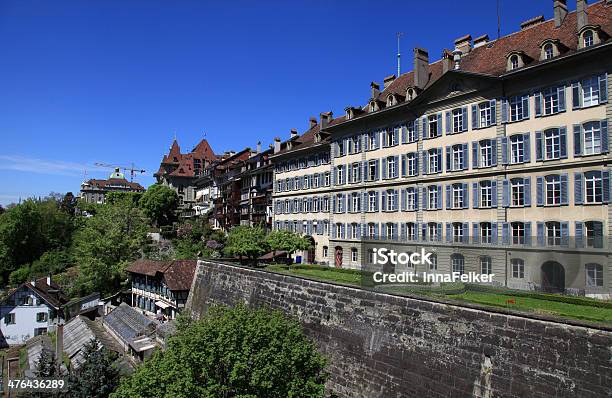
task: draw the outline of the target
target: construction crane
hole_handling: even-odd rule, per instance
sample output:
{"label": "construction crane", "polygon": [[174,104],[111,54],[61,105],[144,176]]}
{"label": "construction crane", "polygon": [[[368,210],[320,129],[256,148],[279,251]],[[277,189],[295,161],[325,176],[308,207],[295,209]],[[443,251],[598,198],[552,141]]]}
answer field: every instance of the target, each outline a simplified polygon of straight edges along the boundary
{"label": "construction crane", "polygon": [[133,163],[129,166],[115,165],[97,162],[93,164],[98,167],[117,169],[130,173],[130,182],[133,182],[134,178],[137,173],[142,174],[146,172],[146,170],[142,169],[135,168],[134,163]]}

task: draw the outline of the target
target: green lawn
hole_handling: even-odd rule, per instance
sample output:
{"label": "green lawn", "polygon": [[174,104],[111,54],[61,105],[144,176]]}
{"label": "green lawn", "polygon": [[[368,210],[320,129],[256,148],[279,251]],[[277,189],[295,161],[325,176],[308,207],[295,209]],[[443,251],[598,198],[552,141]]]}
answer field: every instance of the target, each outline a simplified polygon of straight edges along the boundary
{"label": "green lawn", "polygon": [[[515,292],[502,288],[466,285],[454,283],[438,287],[432,287],[427,285],[409,286],[388,285],[383,287],[379,286],[377,290],[395,294],[402,294],[417,295],[478,304],[488,306],[504,308],[546,315],[557,316],[601,323],[612,324],[612,303],[581,297],[575,297],[545,294],[525,291]],[[362,272],[358,270],[342,269],[316,265],[271,265],[265,268],[270,271],[290,275],[294,275],[316,280],[356,286],[362,286]],[[514,300],[515,304],[508,304],[508,300]]]}

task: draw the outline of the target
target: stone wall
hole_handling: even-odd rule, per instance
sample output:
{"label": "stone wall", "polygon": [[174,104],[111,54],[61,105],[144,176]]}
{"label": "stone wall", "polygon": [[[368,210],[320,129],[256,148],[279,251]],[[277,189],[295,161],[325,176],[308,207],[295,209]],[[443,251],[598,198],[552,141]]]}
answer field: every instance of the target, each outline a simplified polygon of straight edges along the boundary
{"label": "stone wall", "polygon": [[279,309],[298,318],[309,336],[316,341],[320,350],[329,360],[329,392],[341,397],[588,397],[609,396],[612,390],[612,329],[565,324],[549,320],[491,311],[473,306],[466,307],[444,303],[384,294],[218,263],[200,262],[187,305],[195,318],[203,315],[211,304],[232,305],[243,302],[255,307],[264,306]]}

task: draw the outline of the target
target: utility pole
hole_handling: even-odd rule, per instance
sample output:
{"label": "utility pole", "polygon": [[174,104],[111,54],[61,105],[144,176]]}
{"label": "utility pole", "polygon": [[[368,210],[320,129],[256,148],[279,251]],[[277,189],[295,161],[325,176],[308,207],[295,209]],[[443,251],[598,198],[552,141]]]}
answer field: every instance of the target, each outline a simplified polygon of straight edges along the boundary
{"label": "utility pole", "polygon": [[404,33],[402,32],[398,32],[396,33],[397,41],[397,77],[399,77],[401,73],[401,58],[400,45],[400,41],[401,35],[402,37]]}

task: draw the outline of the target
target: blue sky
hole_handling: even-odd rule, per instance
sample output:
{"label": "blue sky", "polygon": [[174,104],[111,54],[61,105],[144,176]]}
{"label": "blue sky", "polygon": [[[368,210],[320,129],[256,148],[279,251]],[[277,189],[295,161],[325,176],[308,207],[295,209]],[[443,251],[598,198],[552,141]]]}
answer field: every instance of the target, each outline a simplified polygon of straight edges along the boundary
{"label": "blue sky", "polygon": [[[183,149],[191,149],[205,133],[215,152],[254,146],[259,139],[267,146],[277,136],[287,138],[292,127],[304,132],[309,117],[330,110],[340,116],[347,105],[363,104],[369,98],[369,83],[396,72],[396,31],[402,31],[403,72],[412,68],[412,48],[419,46],[428,49],[431,61],[439,58],[443,48],[452,48],[454,39],[469,33],[474,37],[487,33],[493,39],[497,35],[496,0],[376,1],[214,1],[61,1],[0,0],[0,204],[7,204],[23,197],[45,195],[50,192],[78,191],[86,169],[89,177],[105,178],[111,171],[94,167],[93,163],[135,164],[149,172],[136,180],[147,186],[154,182],[152,175],[176,135]],[[541,14],[551,19],[553,0],[501,0],[502,35],[518,30],[520,22]]]}

